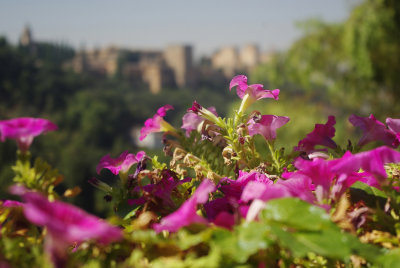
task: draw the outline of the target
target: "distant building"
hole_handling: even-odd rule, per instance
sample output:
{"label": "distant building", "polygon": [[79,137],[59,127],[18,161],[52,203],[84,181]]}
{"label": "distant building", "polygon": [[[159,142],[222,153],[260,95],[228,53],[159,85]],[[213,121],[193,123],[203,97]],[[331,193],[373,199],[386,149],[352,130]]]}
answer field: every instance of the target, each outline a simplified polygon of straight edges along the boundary
{"label": "distant building", "polygon": [[134,83],[146,83],[152,93],[158,93],[163,87],[168,86],[172,87],[177,85],[182,88],[188,84],[192,67],[192,47],[185,45],[176,45],[168,47],[165,51],[157,51],[135,50],[123,49],[112,46],[106,48],[87,51],[80,51],[72,61],[67,66],[71,68],[77,73],[86,72],[92,72],[104,76],[112,76],[118,73]]}
{"label": "distant building", "polygon": [[231,77],[238,71],[239,65],[239,56],[236,48],[228,46],[222,48],[215,53],[212,57],[211,62],[212,60],[212,66],[213,68],[222,70],[226,77]]}
{"label": "distant building", "polygon": [[25,48],[30,52],[28,53],[34,54],[36,51],[36,47],[31,30],[29,26],[25,26],[25,27],[19,39],[19,45]]}
{"label": "distant building", "polygon": [[258,46],[253,44],[249,44],[245,46],[238,52],[237,48],[231,46],[227,46],[219,49],[217,52],[212,55],[212,67],[216,69],[222,70],[226,77],[231,77],[236,74],[245,72],[246,73],[250,72],[251,70],[262,62],[261,55]]}
{"label": "distant building", "polygon": [[[259,48],[253,44],[246,45],[239,51],[236,47],[230,46],[222,47],[209,58],[203,56],[203,61],[199,64],[195,66],[193,63],[193,47],[189,45],[179,44],[177,45],[171,45],[162,50],[138,50],[109,46],[105,48],[89,50],[81,49],[76,53],[73,59],[64,64],[64,66],[78,73],[88,72],[102,76],[118,76],[123,77],[129,81],[132,85],[137,86],[144,84],[148,85],[149,89],[152,93],[156,94],[166,87],[195,87],[200,84],[202,86],[207,85],[207,81],[216,84],[237,74],[250,72],[258,64],[270,61],[273,53],[260,53]],[[31,53],[36,54],[36,47],[30,27],[26,25],[19,39],[19,44]]]}
{"label": "distant building", "polygon": [[29,26],[26,26],[23,31],[20,37],[19,42],[22,46],[29,46],[33,44],[35,44],[34,43],[31,31]]}
{"label": "distant building", "polygon": [[242,48],[240,52],[240,62],[241,66],[249,71],[260,63],[260,54],[258,46],[251,44],[252,45],[247,45]]}
{"label": "distant building", "polygon": [[164,52],[164,57],[167,65],[174,71],[174,75],[177,86],[182,87],[187,86],[190,79],[190,75],[192,67],[192,47],[188,45],[172,45],[168,46]]}

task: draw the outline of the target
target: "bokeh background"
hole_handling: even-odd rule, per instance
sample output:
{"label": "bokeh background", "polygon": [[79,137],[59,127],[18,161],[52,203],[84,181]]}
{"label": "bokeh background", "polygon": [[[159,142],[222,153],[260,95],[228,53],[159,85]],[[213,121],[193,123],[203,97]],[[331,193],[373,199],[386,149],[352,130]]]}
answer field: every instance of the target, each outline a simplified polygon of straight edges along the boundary
{"label": "bokeh background", "polygon": [[[23,116],[47,118],[59,125],[59,131],[36,138],[31,149],[34,156],[41,156],[58,169],[66,177],[57,190],[61,193],[67,188],[79,185],[83,192],[71,201],[92,212],[102,215],[107,214],[110,208],[100,193],[87,182],[93,175],[113,184],[116,178],[106,170],[98,176],[94,170],[100,158],[109,152],[114,158],[126,149],[133,153],[145,148],[149,155],[162,154],[158,135],[149,137],[142,143],[137,142],[138,131],[145,120],[153,115],[157,108],[165,104],[172,104],[176,109],[168,113],[167,120],[177,127],[182,126],[181,118],[194,99],[206,107],[215,106],[220,116],[228,116],[240,102],[235,93],[228,90],[229,81],[235,74],[246,74],[252,83],[261,83],[270,89],[281,88],[280,101],[263,100],[253,106],[262,113],[290,116],[291,122],[278,131],[278,143],[289,151],[318,123],[325,123],[329,114],[336,116],[337,143],[346,145],[349,139],[356,141],[359,135],[347,120],[349,115],[367,116],[372,113],[382,122],[387,117],[400,118],[400,2],[395,0],[379,0],[217,1],[76,1],[5,1],[0,3],[0,120]],[[10,167],[15,161],[16,146],[12,140],[0,144],[0,198],[8,198],[7,188],[12,182],[13,173]]]}

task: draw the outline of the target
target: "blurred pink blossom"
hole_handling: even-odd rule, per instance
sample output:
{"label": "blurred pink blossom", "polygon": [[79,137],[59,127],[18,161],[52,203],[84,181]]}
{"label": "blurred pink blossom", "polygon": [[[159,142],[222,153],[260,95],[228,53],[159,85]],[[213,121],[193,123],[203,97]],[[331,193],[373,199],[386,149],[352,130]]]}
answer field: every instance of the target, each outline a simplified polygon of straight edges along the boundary
{"label": "blurred pink blossom", "polygon": [[22,153],[28,151],[34,137],[46,132],[51,131],[57,130],[57,126],[49,120],[38,118],[22,117],[8,120],[4,120],[0,121],[0,140],[4,142],[6,138],[12,139],[16,139],[19,149]]}
{"label": "blurred pink blossom", "polygon": [[247,82],[247,77],[244,75],[236,75],[231,81],[229,86],[230,90],[234,87],[237,86],[237,94],[242,100],[246,94],[250,94],[249,95],[252,99],[257,100],[264,98],[273,98],[278,101],[280,89],[275,89],[271,91],[270,90],[266,90],[264,89],[262,84],[256,84],[248,85]]}
{"label": "blurred pink blossom", "polygon": [[[372,114],[368,117],[360,117],[354,114],[349,117],[349,121],[355,126],[360,128],[363,132],[363,136],[361,138],[358,143],[359,146],[362,146],[371,142],[376,141],[383,141],[387,146],[396,147],[399,145],[399,141],[396,137],[396,133],[391,130],[386,128],[385,124],[376,119]],[[389,123],[392,127],[396,128],[396,122],[389,119]]]}
{"label": "blurred pink blossom", "polygon": [[261,118],[254,117],[249,120],[248,123],[248,127],[249,135],[252,136],[259,134],[263,136],[267,141],[276,139],[276,130],[286,124],[290,119],[290,118],[285,116],[267,115],[262,115]]}
{"label": "blurred pink blossom", "polygon": [[400,152],[385,146],[381,146],[372,150],[355,154],[348,151],[339,159],[330,161],[335,164],[332,165],[332,171],[336,173],[344,173],[348,174],[352,173],[357,172],[361,169],[364,171],[374,175],[377,179],[381,181],[387,177],[387,174],[385,168],[385,164],[390,163],[400,163]]}
{"label": "blurred pink blossom", "polygon": [[319,145],[328,147],[334,149],[338,146],[336,144],[332,139],[335,135],[335,130],[334,126],[336,123],[335,116],[329,116],[326,124],[315,124],[315,128],[311,133],[307,134],[306,138],[302,139],[294,149],[296,151],[302,151],[308,154],[316,151],[316,146]]}
{"label": "blurred pink blossom", "polygon": [[396,135],[397,143],[400,143],[400,119],[387,118],[386,121],[386,123],[389,129],[390,130]]}
{"label": "blurred pink blossom", "polygon": [[203,204],[207,202],[209,197],[209,193],[215,191],[215,184],[210,180],[206,179],[202,181],[202,182],[196,190],[194,194],[186,201],[182,204],[180,208],[171,214],[163,218],[159,224],[154,224],[153,228],[157,233],[166,230],[170,232],[175,232],[181,228],[189,225],[193,223],[202,223],[207,224],[208,222],[206,219],[200,216],[196,213],[198,204]]}
{"label": "blurred pink blossom", "polygon": [[[188,112],[183,116],[182,121],[183,123],[181,127],[182,128],[186,130],[186,136],[189,136],[190,134],[193,130],[197,130],[198,128],[205,119],[197,114],[193,112]],[[216,116],[218,116],[217,112],[215,107],[209,107],[207,110],[211,112]]]}
{"label": "blurred pink blossom", "polygon": [[128,153],[128,151],[124,151],[119,157],[115,158],[111,158],[109,154],[102,157],[99,163],[96,168],[96,171],[99,175],[101,171],[103,168],[110,170],[114,175],[118,175],[120,172],[125,173],[130,169],[130,167],[136,163],[140,162],[145,156],[146,155],[144,151],[139,151],[136,155]]}
{"label": "blurred pink blossom", "polygon": [[68,247],[75,243],[79,244],[85,241],[94,240],[102,244],[106,244],[122,239],[122,232],[118,227],[112,226],[98,217],[91,215],[79,208],[69,204],[59,201],[50,202],[46,197],[36,192],[32,192],[21,186],[14,186],[11,188],[11,192],[21,196],[25,203],[23,205],[25,217],[33,224],[47,228],[47,234],[45,244],[45,249],[50,254],[57,267],[60,262],[65,261]]}
{"label": "blurred pink blossom", "polygon": [[151,118],[147,119],[144,124],[144,127],[141,129],[140,134],[139,140],[143,140],[148,134],[155,132],[160,132],[164,131],[173,130],[173,127],[168,124],[163,118],[165,117],[167,111],[170,110],[175,109],[170,105],[168,104],[163,106],[158,109],[156,114]]}

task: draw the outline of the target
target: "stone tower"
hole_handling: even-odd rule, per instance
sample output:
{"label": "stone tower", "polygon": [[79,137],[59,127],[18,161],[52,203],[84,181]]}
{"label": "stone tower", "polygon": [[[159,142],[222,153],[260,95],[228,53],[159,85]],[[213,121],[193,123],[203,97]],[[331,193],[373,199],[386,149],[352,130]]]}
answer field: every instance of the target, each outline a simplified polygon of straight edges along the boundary
{"label": "stone tower", "polygon": [[218,51],[212,56],[212,64],[213,68],[222,70],[225,76],[230,77],[231,77],[235,74],[237,69],[239,65],[239,56],[235,47],[229,46],[227,46],[222,48]]}
{"label": "stone tower", "polygon": [[254,67],[259,64],[260,60],[260,55],[259,48],[255,45],[250,44],[245,46],[241,49],[240,55],[240,59],[241,65],[245,68],[250,69]]}
{"label": "stone tower", "polygon": [[167,47],[164,53],[164,56],[166,63],[174,72],[175,81],[178,86],[181,87],[187,86],[190,79],[189,77],[192,67],[192,46],[186,45],[172,45]]}
{"label": "stone tower", "polygon": [[29,26],[26,26],[23,31],[20,37],[20,39],[19,41],[22,46],[26,46],[26,47],[35,45],[34,44],[34,43],[31,31]]}

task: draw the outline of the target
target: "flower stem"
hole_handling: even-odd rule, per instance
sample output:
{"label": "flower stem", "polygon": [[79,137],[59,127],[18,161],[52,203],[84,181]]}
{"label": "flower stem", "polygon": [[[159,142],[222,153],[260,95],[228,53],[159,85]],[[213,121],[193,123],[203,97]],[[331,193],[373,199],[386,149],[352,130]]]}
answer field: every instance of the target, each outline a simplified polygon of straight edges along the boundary
{"label": "flower stem", "polygon": [[272,144],[268,141],[267,140],[268,147],[270,151],[271,155],[272,158],[274,162],[278,172],[280,171],[281,167],[281,166],[278,160],[275,155],[275,151]]}

